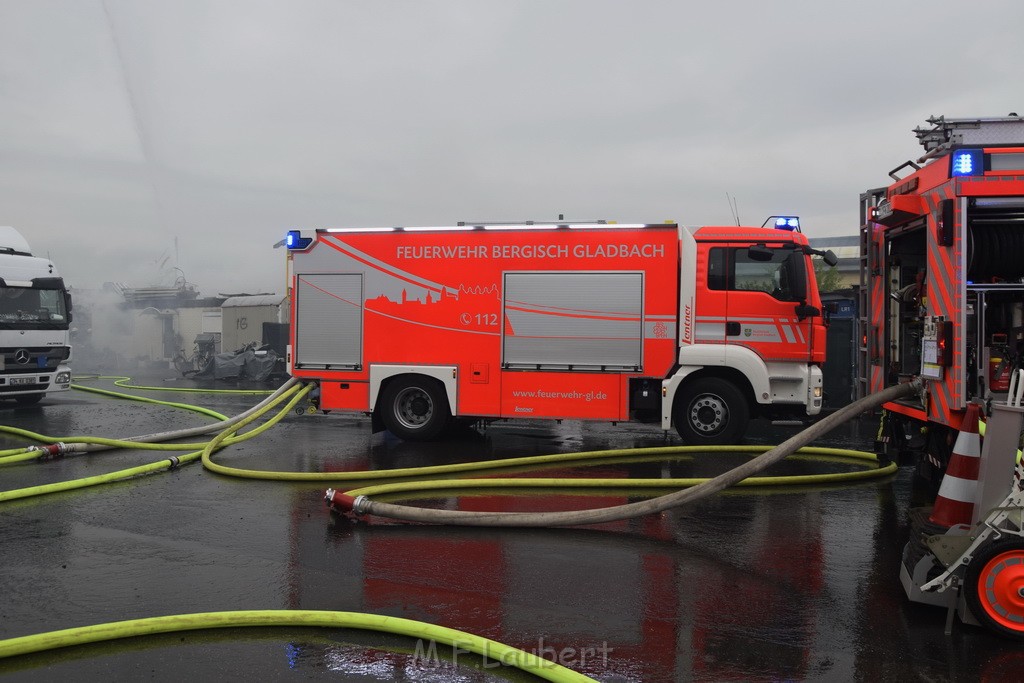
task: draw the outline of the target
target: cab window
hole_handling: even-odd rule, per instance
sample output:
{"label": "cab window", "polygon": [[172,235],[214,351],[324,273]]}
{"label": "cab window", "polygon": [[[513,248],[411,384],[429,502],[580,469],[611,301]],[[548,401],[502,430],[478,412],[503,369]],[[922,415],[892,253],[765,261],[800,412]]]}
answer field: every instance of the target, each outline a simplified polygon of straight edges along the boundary
{"label": "cab window", "polygon": [[792,264],[788,259],[791,253],[790,249],[776,249],[769,261],[757,261],[750,258],[745,247],[716,247],[709,250],[708,285],[709,290],[761,291],[781,301],[798,301],[790,289],[791,275],[788,271]]}

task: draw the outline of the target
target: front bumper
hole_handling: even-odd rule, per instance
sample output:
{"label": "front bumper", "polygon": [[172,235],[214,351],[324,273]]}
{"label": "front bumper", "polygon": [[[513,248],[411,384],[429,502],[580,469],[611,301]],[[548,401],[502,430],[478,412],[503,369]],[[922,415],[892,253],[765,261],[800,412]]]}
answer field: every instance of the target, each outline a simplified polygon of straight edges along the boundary
{"label": "front bumper", "polygon": [[0,398],[14,398],[27,395],[68,391],[71,383],[71,370],[69,365],[60,365],[54,370],[41,370],[37,372],[0,372]]}

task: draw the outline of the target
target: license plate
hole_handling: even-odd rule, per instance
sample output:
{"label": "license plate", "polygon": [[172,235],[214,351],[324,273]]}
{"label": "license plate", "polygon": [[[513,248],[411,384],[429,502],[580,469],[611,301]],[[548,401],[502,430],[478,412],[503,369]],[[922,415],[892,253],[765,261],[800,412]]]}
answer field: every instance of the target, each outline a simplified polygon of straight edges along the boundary
{"label": "license plate", "polygon": [[30,385],[36,383],[35,378],[31,377],[15,377],[10,379],[10,385]]}

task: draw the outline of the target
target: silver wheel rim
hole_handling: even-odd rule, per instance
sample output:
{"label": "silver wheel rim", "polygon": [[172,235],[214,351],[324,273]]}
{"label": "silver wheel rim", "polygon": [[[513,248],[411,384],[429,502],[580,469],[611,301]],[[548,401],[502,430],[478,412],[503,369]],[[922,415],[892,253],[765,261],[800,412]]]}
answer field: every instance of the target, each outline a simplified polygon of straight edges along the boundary
{"label": "silver wheel rim", "polygon": [[433,402],[429,394],[419,387],[409,387],[400,391],[394,402],[396,420],[405,428],[410,429],[420,429],[431,420],[434,410]]}
{"label": "silver wheel rim", "polygon": [[719,431],[725,427],[729,418],[728,404],[719,396],[712,394],[701,394],[691,404],[689,414],[689,421],[694,430],[705,435],[709,435]]}

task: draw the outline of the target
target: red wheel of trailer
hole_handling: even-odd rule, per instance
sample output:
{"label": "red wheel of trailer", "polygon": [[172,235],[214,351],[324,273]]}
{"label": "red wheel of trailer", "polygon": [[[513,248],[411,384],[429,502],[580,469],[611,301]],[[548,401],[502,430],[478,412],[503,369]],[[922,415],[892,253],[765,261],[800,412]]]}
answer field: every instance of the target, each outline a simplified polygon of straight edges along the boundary
{"label": "red wheel of trailer", "polygon": [[1018,639],[1024,639],[1024,540],[1014,539],[993,543],[983,548],[975,557],[968,567],[966,578],[966,599],[972,613],[979,621],[998,633]]}

